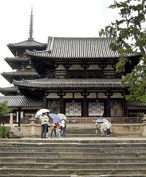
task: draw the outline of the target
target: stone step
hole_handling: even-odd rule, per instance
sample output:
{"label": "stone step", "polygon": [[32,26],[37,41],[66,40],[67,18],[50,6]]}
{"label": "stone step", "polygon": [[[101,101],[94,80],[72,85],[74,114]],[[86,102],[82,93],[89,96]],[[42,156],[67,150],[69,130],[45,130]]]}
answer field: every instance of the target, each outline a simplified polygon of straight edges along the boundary
{"label": "stone step", "polygon": [[145,154],[146,152],[146,148],[144,147],[119,147],[117,148],[113,147],[108,147],[108,145],[105,147],[101,147],[93,148],[87,147],[89,148],[83,147],[75,147],[77,148],[71,147],[38,147],[14,147],[1,147],[0,149],[0,153],[16,153],[20,152],[29,153],[44,153],[42,152],[49,153],[66,153],[64,152],[70,153],[68,152],[75,153],[79,153],[86,154],[87,150],[89,154],[90,153],[107,153],[111,154],[122,153],[132,153],[136,154],[141,153]]}
{"label": "stone step", "polygon": [[90,177],[105,176],[146,176],[146,139],[144,138],[137,139],[135,138],[97,138],[89,138],[66,138],[36,139],[0,139],[0,176],[18,176],[16,177],[25,176],[40,176],[50,176],[55,177],[64,176],[77,177],[86,176]]}
{"label": "stone step", "polygon": [[[56,175],[52,174],[48,175],[40,175],[42,174],[39,175],[35,174],[37,175],[33,175],[33,177],[78,177],[80,176],[73,175],[69,176],[71,175]],[[9,175],[10,174],[6,175],[8,174],[3,174],[1,175],[0,173],[0,177],[32,177],[32,174],[29,175],[29,174],[24,175],[26,174],[15,174],[17,175],[13,174]],[[90,175],[86,175],[89,177],[90,177]],[[92,175],[91,177],[93,177]],[[135,177],[137,177],[136,175]]]}
{"label": "stone step", "polygon": [[4,142],[0,142],[0,147],[28,147],[26,148],[31,147],[55,147],[53,146],[58,147],[70,147],[68,148],[72,147],[76,148],[78,147],[87,148],[91,147],[89,148],[104,148],[108,146],[109,148],[113,147],[111,148],[122,148],[127,147],[125,148],[132,147],[146,147],[146,143],[139,143],[141,142],[137,143],[107,143],[109,142],[105,143],[70,143],[72,142],[68,143],[52,143],[48,142],[36,143],[30,143],[14,142],[7,142],[9,143]]}
{"label": "stone step", "polygon": [[[82,175],[56,175],[52,174],[48,175],[40,175],[42,174],[39,175],[35,174],[37,175],[33,175],[33,177],[84,177],[82,176],[87,177],[97,177],[97,175],[84,175],[86,174]],[[98,175],[98,177],[131,177],[131,175],[123,175],[125,174],[121,175],[115,174],[117,175]],[[17,174],[18,175],[13,174],[12,176],[11,174],[11,177],[32,177],[32,174],[28,175],[30,174],[25,175],[24,173],[23,175]],[[138,175],[132,175],[132,177],[145,177],[146,175],[144,174],[140,175],[136,174]],[[3,174],[1,175],[0,173],[0,177],[10,177],[9,175],[5,174]]]}
{"label": "stone step", "polygon": [[75,169],[106,169],[104,170],[113,169],[118,169],[122,170],[131,169],[140,169],[138,170],[146,169],[146,164],[144,163],[108,163],[110,164],[104,163],[57,163],[59,162],[53,163],[37,163],[39,162],[33,163],[22,163],[24,162],[18,163],[12,163],[6,162],[8,163],[1,163],[0,166],[0,170],[1,168],[5,169],[22,168],[20,169],[27,168],[40,170],[38,169],[52,169],[57,170],[64,169],[68,170]]}
{"label": "stone step", "polygon": [[34,157],[38,158],[42,157],[51,158],[62,158],[60,157],[65,158],[92,158],[90,157],[98,158],[102,158],[106,157],[109,158],[113,157],[115,158],[122,157],[126,158],[124,157],[141,157],[146,158],[146,153],[141,152],[137,153],[128,153],[130,152],[124,153],[119,152],[115,153],[91,153],[93,152],[87,153],[88,152],[84,153],[76,152],[77,153],[67,152],[59,152],[61,153],[49,152],[50,153],[44,152],[29,153],[19,152],[14,153],[12,152],[2,152],[4,153],[0,153],[0,157]]}
{"label": "stone step", "polygon": [[[71,134],[66,134],[67,139],[69,137],[101,137],[101,134],[96,135],[94,131],[93,133],[89,134],[79,134],[75,133]],[[110,136],[113,137],[113,135]]]}
{"label": "stone step", "polygon": [[140,157],[142,158],[137,157],[133,158],[134,157],[129,158],[125,157],[124,159],[123,157],[115,158],[111,157],[107,158],[93,158],[95,157],[89,158],[51,158],[41,157],[37,158],[33,157],[0,157],[0,162],[3,163],[8,163],[6,162],[13,163],[132,163],[146,163],[146,158]]}
{"label": "stone step", "polygon": [[7,143],[19,142],[24,143],[51,143],[49,144],[54,143],[62,143],[60,144],[65,143],[146,143],[146,139],[144,138],[116,138],[106,137],[88,138],[90,137],[85,138],[81,137],[83,138],[45,138],[47,139],[41,138],[30,138],[26,139],[28,138],[14,139],[10,139],[6,138],[0,139],[2,144]]}
{"label": "stone step", "polygon": [[38,176],[45,175],[47,176],[52,175],[62,175],[79,176],[83,176],[96,175],[96,177],[100,175],[100,176],[104,176],[107,175],[109,177],[109,175],[129,175],[133,176],[133,174],[135,175],[139,175],[143,176],[146,175],[146,169],[123,169],[125,170],[121,169],[87,169],[53,169],[41,169],[21,168],[17,169],[19,168],[8,169],[10,168],[2,168],[4,169],[0,169],[0,174],[2,175],[9,174],[10,176],[13,175],[17,175],[24,174],[28,176],[29,175],[33,175],[31,176],[38,175]]}

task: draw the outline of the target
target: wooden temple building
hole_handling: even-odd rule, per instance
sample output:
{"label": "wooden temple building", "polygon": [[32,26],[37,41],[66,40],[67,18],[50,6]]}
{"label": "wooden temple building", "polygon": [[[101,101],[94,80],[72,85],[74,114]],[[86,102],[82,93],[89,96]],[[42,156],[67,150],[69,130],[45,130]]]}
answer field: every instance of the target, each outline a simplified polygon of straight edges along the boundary
{"label": "wooden temple building", "polygon": [[11,107],[15,116],[16,122],[20,122],[21,119],[26,118],[35,113],[39,108],[47,108],[54,113],[63,113],[70,117],[117,117],[137,117],[146,113],[146,105],[141,103],[131,102],[127,102],[125,99],[125,94],[128,94],[128,90],[129,86],[122,87],[120,80],[123,77],[132,70],[134,66],[138,64],[140,55],[127,55],[129,62],[126,64],[124,73],[115,73],[115,67],[120,55],[109,48],[109,44],[115,39],[111,38],[78,38],[56,37],[48,37],[48,43],[42,43],[38,42],[33,39],[33,23],[32,12],[31,14],[29,38],[25,41],[18,43],[8,44],[8,47],[14,56],[10,58],[8,57],[4,59],[14,71],[12,72],[3,72],[2,75],[8,82],[13,83],[14,87],[0,88],[0,92],[5,96],[0,96],[0,102],[7,101],[9,107]]}

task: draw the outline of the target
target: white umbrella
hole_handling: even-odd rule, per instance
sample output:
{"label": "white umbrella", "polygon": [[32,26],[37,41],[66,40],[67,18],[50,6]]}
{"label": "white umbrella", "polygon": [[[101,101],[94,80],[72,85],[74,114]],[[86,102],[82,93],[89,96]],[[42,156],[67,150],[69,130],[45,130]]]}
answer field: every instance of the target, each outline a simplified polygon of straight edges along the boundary
{"label": "white umbrella", "polygon": [[35,117],[35,118],[39,118],[41,114],[42,116],[42,113],[46,113],[51,111],[47,109],[41,109],[37,111]]}
{"label": "white umbrella", "polygon": [[66,118],[67,120],[66,115],[59,113],[60,114],[56,114],[60,117],[60,120],[64,120],[62,119],[66,120]]}

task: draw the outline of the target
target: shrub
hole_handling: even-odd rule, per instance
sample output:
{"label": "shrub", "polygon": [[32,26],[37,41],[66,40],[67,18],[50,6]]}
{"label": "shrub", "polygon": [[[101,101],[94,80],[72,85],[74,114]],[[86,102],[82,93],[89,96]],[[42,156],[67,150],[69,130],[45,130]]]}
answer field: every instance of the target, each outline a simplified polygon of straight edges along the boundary
{"label": "shrub", "polygon": [[8,133],[11,128],[12,127],[6,126],[0,126],[0,138],[7,138],[8,137]]}

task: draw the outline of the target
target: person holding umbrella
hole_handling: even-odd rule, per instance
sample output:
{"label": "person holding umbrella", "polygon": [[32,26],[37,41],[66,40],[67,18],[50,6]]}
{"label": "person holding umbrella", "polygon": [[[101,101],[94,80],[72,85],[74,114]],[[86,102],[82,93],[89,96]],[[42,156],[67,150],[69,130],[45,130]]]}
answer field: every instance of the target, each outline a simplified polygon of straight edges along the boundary
{"label": "person holding umbrella", "polygon": [[61,137],[64,138],[65,138],[65,134],[66,124],[65,119],[62,119],[60,123],[61,129]]}
{"label": "person holding umbrella", "polygon": [[42,115],[40,115],[41,129],[41,138],[46,138],[46,134],[48,126],[49,120],[48,115],[47,117],[47,113],[42,113]]}
{"label": "person holding umbrella", "polygon": [[65,137],[65,132],[66,124],[66,120],[67,118],[65,114],[59,113],[60,114],[56,114],[60,117],[59,130],[59,137]]}
{"label": "person holding umbrella", "polygon": [[52,138],[54,132],[54,137],[57,137],[56,129],[58,125],[59,127],[59,123],[57,121],[57,124],[54,120],[53,123],[54,121],[54,126],[52,130],[51,131],[50,137]]}

